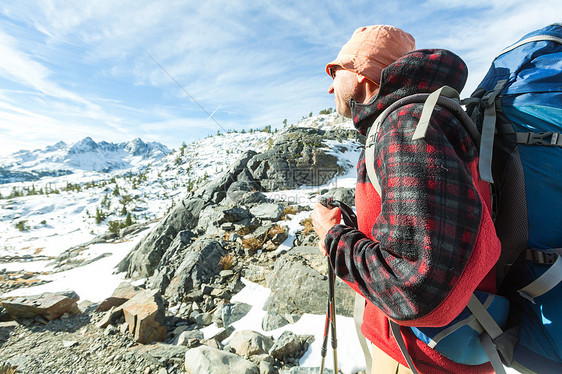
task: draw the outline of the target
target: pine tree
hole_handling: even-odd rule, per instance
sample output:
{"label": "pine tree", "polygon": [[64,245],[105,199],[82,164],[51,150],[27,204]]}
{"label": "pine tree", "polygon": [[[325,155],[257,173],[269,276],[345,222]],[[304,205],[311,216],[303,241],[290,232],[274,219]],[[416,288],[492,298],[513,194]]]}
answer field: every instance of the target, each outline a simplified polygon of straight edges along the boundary
{"label": "pine tree", "polygon": [[130,226],[134,223],[130,212],[128,212],[126,217],[124,226],[126,227]]}

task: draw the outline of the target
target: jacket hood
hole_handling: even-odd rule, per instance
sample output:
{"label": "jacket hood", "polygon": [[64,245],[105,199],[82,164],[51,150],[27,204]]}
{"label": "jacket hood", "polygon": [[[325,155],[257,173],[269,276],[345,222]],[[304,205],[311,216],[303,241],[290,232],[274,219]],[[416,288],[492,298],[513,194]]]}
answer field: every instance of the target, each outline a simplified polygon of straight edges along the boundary
{"label": "jacket hood", "polygon": [[423,49],[410,52],[399,59],[382,71],[380,88],[378,92],[369,103],[361,104],[351,100],[350,104],[354,124],[361,134],[365,135],[377,116],[394,102],[404,97],[419,93],[430,93],[446,85],[450,86],[460,92],[466,83],[468,72],[467,66],[461,58],[448,50],[438,49]]}

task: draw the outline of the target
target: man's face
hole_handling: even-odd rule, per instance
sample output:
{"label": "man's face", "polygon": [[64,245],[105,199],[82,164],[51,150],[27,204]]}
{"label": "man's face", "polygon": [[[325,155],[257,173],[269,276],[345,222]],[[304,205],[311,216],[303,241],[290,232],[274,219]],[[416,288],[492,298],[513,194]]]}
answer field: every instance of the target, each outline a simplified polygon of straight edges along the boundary
{"label": "man's face", "polygon": [[333,76],[333,82],[329,88],[329,93],[334,95],[337,112],[346,117],[351,118],[351,109],[349,105],[349,100],[355,96],[358,86],[357,74],[341,68],[342,67],[335,66],[331,69],[334,69],[332,76]]}

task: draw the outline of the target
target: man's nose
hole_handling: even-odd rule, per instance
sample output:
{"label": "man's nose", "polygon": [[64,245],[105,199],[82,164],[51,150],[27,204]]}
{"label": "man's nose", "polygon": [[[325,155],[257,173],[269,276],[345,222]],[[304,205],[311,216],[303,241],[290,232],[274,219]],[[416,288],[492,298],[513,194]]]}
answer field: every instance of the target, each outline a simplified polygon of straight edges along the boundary
{"label": "man's nose", "polygon": [[328,91],[329,94],[333,94],[334,92],[334,88],[333,84],[331,84]]}

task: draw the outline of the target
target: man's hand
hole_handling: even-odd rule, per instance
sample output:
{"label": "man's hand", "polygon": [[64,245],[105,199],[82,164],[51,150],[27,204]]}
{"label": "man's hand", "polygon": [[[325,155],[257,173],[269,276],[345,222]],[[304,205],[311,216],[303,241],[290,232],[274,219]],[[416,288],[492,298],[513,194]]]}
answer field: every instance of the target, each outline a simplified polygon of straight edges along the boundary
{"label": "man's hand", "polygon": [[311,217],[313,224],[314,229],[320,239],[319,246],[322,252],[326,254],[324,243],[327,232],[335,225],[341,223],[341,210],[338,208],[333,208],[331,209],[324,206],[320,203],[317,203],[314,208]]}

